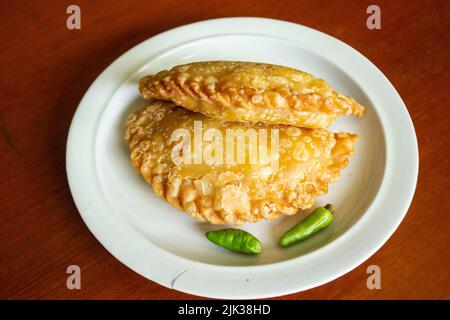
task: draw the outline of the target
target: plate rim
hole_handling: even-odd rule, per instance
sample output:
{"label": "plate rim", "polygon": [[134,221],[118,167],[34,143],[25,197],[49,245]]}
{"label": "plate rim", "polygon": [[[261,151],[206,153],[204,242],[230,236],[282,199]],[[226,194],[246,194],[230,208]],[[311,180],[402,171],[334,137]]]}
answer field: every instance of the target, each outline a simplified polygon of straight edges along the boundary
{"label": "plate rim", "polygon": [[[166,31],[141,42],[120,56],[104,70],[90,86],[78,106],[69,129],[66,151],[66,169],[71,193],[80,214],[89,229],[99,241],[114,257],[139,274],[164,286],[180,291],[196,295],[217,298],[264,298],[278,296],[312,288],[336,279],[360,265],[379,249],[396,230],[406,214],[413,197],[417,182],[418,170],[418,145],[412,121],[404,103],[393,86],[380,70],[363,55],[342,41],[316,30],[298,24],[274,19],[250,17],[234,17],[200,21]],[[406,142],[402,140],[402,147],[410,151],[413,159],[407,166],[402,162],[403,167],[411,171],[409,177],[402,203],[394,207],[398,212],[389,229],[375,239],[371,239],[369,245],[359,249],[358,258],[353,257],[353,262],[342,265],[332,273],[326,272],[312,282],[303,279],[275,286],[276,278],[270,277],[265,273],[289,269],[291,272],[297,258],[273,264],[255,266],[220,266],[195,262],[172,254],[154,245],[144,246],[132,252],[124,251],[124,247],[115,239],[117,226],[119,234],[130,236],[126,241],[136,244],[145,239],[126,224],[119,228],[118,221],[99,224],[98,217],[91,211],[99,205],[92,202],[85,189],[90,189],[79,175],[81,169],[85,169],[86,162],[80,163],[78,155],[81,148],[88,148],[91,144],[95,146],[95,135],[92,141],[88,141],[87,131],[81,120],[85,120],[87,115],[95,111],[90,110],[88,101],[94,97],[94,91],[107,90],[111,92],[109,97],[103,99],[106,103],[117,88],[105,88],[104,81],[115,74],[124,74],[118,71],[127,59],[140,55],[139,50],[150,43],[160,41],[177,33],[193,33],[206,29],[207,36],[215,36],[209,33],[216,29],[228,31],[243,23],[246,27],[245,32],[234,31],[235,34],[249,34],[274,36],[273,30],[283,30],[303,34],[309,34],[356,56],[373,72],[379,82],[390,90],[390,97],[395,103],[400,114],[400,120],[396,119],[395,124],[401,123],[408,132]],[[398,186],[398,181],[392,182],[392,173],[388,169],[388,164],[393,161],[392,156],[396,151],[386,132],[385,122],[390,120],[376,109],[383,127],[386,143],[386,159],[384,175],[379,188],[379,192],[373,200],[366,212],[349,230],[326,246],[301,257],[303,261],[317,260],[317,253],[330,253],[331,247],[341,247],[351,240],[350,234],[361,233],[363,229],[374,217],[375,211],[367,215],[375,202],[385,195],[388,181]],[[162,261],[155,268],[144,264],[135,255],[143,252],[144,248],[154,250],[150,253]],[[217,272],[222,273],[223,290],[216,283],[214,288],[202,287],[206,282],[204,277],[210,275],[212,271],[217,278]],[[248,270],[252,270],[252,285],[242,283],[242,276],[248,276]],[[262,26],[271,25],[273,31],[262,34]],[[188,40],[182,38],[182,42],[194,41],[200,38],[199,34]],[[231,282],[224,279],[240,276],[239,281]],[[103,112],[104,104],[96,110],[97,116]],[[130,75],[137,71],[142,64],[138,64],[138,68],[130,68]],[[94,171],[95,184],[100,187],[99,179]],[[154,56],[164,53],[165,49],[152,55]],[[96,195],[102,194],[102,190],[95,190]],[[92,158],[93,166],[96,167],[96,159]],[[391,139],[394,132],[388,130]],[[114,234],[107,228],[114,228]],[[82,145],[79,140],[89,143]],[[288,279],[296,280],[292,275]],[[373,95],[366,94],[372,99]],[[96,150],[91,150],[94,155]]]}

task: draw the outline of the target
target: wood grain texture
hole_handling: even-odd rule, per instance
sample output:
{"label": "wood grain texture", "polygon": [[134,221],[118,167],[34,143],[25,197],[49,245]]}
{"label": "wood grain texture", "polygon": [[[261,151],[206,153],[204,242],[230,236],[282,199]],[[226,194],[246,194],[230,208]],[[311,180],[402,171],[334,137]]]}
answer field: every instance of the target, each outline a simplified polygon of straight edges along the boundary
{"label": "wood grain texture", "polygon": [[[376,1],[382,12],[382,30],[366,29],[366,8],[373,1],[279,1],[275,0],[205,1],[76,1],[82,12],[82,30],[70,31],[65,27],[67,7],[72,1],[41,1],[2,1],[0,5],[0,172],[1,181],[0,220],[0,298],[73,299],[183,299],[196,297],[167,289],[138,275],[112,257],[90,233],[75,208],[68,188],[65,171],[65,144],[70,121],[83,94],[99,73],[126,50],[151,36],[180,25],[205,19],[230,16],[260,16],[292,21],[323,31],[344,41],[361,52],[380,68],[395,86],[407,105],[418,135],[420,158],[420,171],[416,194],[409,212],[397,231],[379,251],[355,270],[332,282],[311,290],[282,297],[286,299],[347,299],[450,298],[450,225],[446,217],[450,208],[448,198],[450,162],[450,111],[448,99],[450,80],[450,7],[448,1]],[[71,263],[82,267],[82,290],[66,290],[66,268]],[[366,289],[366,267],[372,264],[380,265],[382,272],[382,290]]]}

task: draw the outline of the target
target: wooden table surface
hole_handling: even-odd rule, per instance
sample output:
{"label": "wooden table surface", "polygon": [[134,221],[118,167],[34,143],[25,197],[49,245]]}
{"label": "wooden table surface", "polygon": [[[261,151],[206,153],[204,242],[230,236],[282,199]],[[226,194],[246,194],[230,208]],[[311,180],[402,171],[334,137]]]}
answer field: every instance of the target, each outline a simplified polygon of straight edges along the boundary
{"label": "wooden table surface", "polygon": [[[414,123],[419,142],[420,170],[416,194],[406,217],[396,232],[378,252],[356,269],[334,281],[311,290],[282,297],[288,299],[347,299],[450,298],[450,225],[447,216],[449,212],[450,128],[450,103],[448,98],[450,82],[450,9],[448,1],[284,1],[275,0],[203,1],[179,1],[169,0],[147,1],[2,1],[0,5],[0,188],[1,192],[0,209],[0,298],[20,299],[183,299],[196,297],[167,289],[136,274],[109,254],[87,229],[72,200],[65,174],[65,151],[68,128],[79,101],[94,79],[115,59],[136,44],[163,31],[188,23],[217,17],[244,16],[270,17],[299,23],[327,33],[344,41],[362,53],[381,69],[394,85],[406,103]],[[74,2],[81,7],[81,30],[67,30],[66,25],[66,7]],[[81,266],[82,290],[66,289],[66,267],[72,264]],[[366,7],[377,3],[381,9],[381,30],[367,30],[366,25]],[[382,290],[367,290],[367,267],[373,264],[381,267]]]}

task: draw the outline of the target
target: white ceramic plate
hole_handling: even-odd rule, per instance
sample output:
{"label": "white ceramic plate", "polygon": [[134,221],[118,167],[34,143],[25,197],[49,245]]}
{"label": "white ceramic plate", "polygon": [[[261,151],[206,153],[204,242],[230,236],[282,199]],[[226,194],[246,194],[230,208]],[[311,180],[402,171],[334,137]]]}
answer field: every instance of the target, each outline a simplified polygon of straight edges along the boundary
{"label": "white ceramic plate", "polygon": [[[394,88],[382,73],[368,60],[355,50],[337,39],[300,25],[270,19],[250,18],[229,18],[199,22],[168,31],[144,41],[121,56],[104,71],[91,86],[80,103],[72,122],[67,143],[67,174],[72,194],[80,214],[91,231],[107,250],[123,263],[143,276],[169,288],[197,295],[218,298],[258,298],[278,296],[312,288],[330,281],[348,272],[363,262],[384,244],[401,222],[413,197],[418,173],[418,150],[414,129],[405,105]],[[357,133],[359,137],[356,154],[342,173],[339,181],[331,185],[328,195],[317,198],[317,206],[331,202],[338,208],[335,219],[329,228],[300,244],[283,250],[276,243],[283,232],[298,221],[303,214],[243,226],[262,241],[263,253],[259,256],[245,256],[229,252],[210,243],[204,236],[205,231],[219,228],[198,222],[156,197],[150,187],[130,168],[128,148],[124,141],[124,121],[130,112],[144,103],[137,91],[137,81],[141,76],[176,65],[201,60],[236,60],[265,62],[298,68],[325,79],[341,92],[354,97],[368,108],[363,118],[345,117],[338,120],[330,129]]]}

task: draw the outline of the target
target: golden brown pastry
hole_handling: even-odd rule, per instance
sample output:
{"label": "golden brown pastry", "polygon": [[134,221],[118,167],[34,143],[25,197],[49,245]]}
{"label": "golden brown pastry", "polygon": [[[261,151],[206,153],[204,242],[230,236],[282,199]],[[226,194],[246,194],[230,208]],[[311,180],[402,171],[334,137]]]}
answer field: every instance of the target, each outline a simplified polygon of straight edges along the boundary
{"label": "golden brown pastry", "polygon": [[[341,169],[347,166],[348,159],[353,153],[357,135],[345,133],[333,133],[320,129],[313,130],[284,125],[250,124],[222,121],[178,107],[172,102],[153,100],[144,107],[136,111],[128,118],[125,138],[131,149],[131,161],[133,166],[153,188],[156,194],[169,202],[177,208],[202,221],[207,221],[214,224],[239,224],[258,221],[262,219],[275,219],[281,214],[293,215],[300,209],[306,209],[313,205],[315,196],[327,193],[328,183],[337,180]],[[227,128],[231,132],[258,132],[258,140],[267,132],[267,157],[259,156],[257,160],[252,159],[251,134],[243,141],[227,138]],[[199,136],[195,137],[194,128],[199,129],[199,123],[202,129],[200,137],[203,153],[200,158],[192,156]],[[237,153],[237,146],[245,148],[245,158],[240,157]],[[233,153],[229,150],[236,151],[234,164],[226,157]],[[183,149],[190,142],[191,152],[182,153]],[[217,148],[219,144],[222,135],[223,149]],[[180,135],[177,129],[183,131],[185,135]],[[184,158],[179,156],[192,155]],[[235,141],[234,145],[229,141]]]}
{"label": "golden brown pastry", "polygon": [[242,121],[292,125],[309,128],[327,128],[338,116],[351,114],[362,117],[364,107],[351,98],[335,91],[324,80],[316,78],[307,73],[286,67],[261,63],[222,61],[210,61],[186,64],[145,77],[140,80],[140,93],[145,98],[154,98],[173,101],[179,106],[217,118],[229,121]]}

